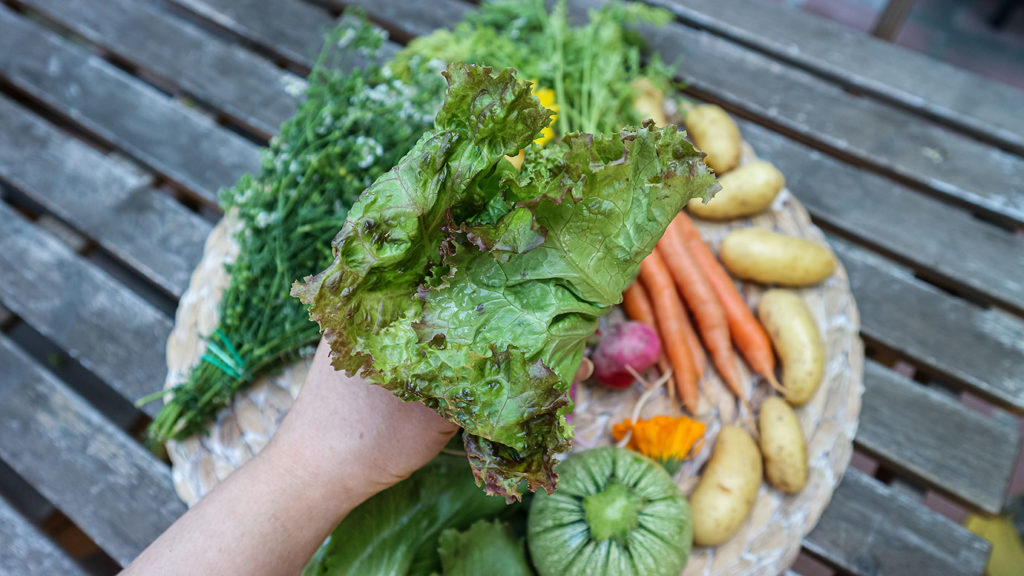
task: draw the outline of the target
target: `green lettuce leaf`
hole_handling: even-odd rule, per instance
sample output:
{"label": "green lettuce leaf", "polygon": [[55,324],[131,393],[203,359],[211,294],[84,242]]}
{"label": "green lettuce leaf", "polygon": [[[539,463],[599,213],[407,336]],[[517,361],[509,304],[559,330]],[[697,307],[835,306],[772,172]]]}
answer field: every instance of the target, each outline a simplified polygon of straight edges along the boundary
{"label": "green lettuce leaf", "polygon": [[[551,117],[510,68],[494,74],[492,69],[451,63],[445,73],[450,85],[434,126],[398,164],[363,193],[333,243],[335,259],[330,267],[294,286],[292,293],[310,306],[310,317],[319,323],[332,349],[332,365],[352,373],[359,372],[406,400],[422,402],[464,429],[464,442],[476,479],[490,493],[518,499],[523,481],[530,490],[555,488],[554,455],[569,448],[572,432],[563,417],[572,410],[567,391],[598,318],[616,304],[672,218],[691,197],[706,196],[715,183],[697,152],[674,127],[659,129],[650,124],[609,135],[572,134],[542,149],[531,143]],[[525,168],[519,173],[502,157],[526,148]]]}
{"label": "green lettuce leaf", "polygon": [[485,574],[492,576],[531,576],[535,573],[529,566],[526,558],[523,540],[515,538],[508,526],[497,520],[479,520],[467,530],[460,532],[454,528],[449,528],[442,532],[438,542],[438,550],[443,576],[474,576]]}
{"label": "green lettuce leaf", "polygon": [[426,576],[442,569],[438,548],[438,538],[445,529],[465,530],[478,520],[490,517],[506,509],[504,502],[486,496],[475,487],[464,459],[442,454],[405,480],[371,498],[349,513],[307,565],[301,576],[352,576],[383,575]]}

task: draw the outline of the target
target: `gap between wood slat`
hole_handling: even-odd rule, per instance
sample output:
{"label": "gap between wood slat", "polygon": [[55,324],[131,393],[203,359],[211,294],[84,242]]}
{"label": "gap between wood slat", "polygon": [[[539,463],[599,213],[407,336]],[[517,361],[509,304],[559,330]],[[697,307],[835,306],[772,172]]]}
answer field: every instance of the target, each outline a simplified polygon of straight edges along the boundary
{"label": "gap between wood slat", "polygon": [[66,574],[72,576],[83,576],[87,573],[61,550],[59,546],[22,515],[11,505],[0,496],[0,539],[5,547],[0,552],[0,573],[13,575],[30,574]]}

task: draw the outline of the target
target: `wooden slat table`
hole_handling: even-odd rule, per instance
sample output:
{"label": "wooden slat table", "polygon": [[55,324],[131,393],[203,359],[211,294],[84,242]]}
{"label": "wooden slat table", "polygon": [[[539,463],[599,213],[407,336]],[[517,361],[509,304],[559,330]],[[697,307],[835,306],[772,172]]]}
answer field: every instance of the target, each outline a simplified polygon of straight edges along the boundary
{"label": "wooden slat table", "polygon": [[[215,192],[258,166],[258,150],[290,113],[326,30],[344,7],[359,6],[392,35],[389,53],[411,38],[453,23],[477,7],[465,0],[75,0],[16,0],[0,6],[0,345],[0,481],[0,486],[30,486],[35,496],[17,501],[0,492],[0,574],[87,573],[126,564],[185,509],[170,487],[169,468],[139,445],[138,432],[160,406],[132,407],[134,400],[160,387],[164,374],[164,347],[174,309],[218,213]],[[965,510],[991,514],[1001,509],[1019,450],[1019,434],[1003,415],[1024,413],[1024,111],[1024,94],[810,16],[757,0],[646,0],[673,11],[675,23],[642,32],[670,63],[683,56],[680,72],[688,96],[721,104],[739,118],[745,139],[786,174],[789,186],[827,233],[850,274],[868,348],[864,403],[855,448],[878,472],[850,469],[804,548],[807,553],[843,574],[982,574],[989,544],[923,504],[925,492],[938,493]],[[56,512],[99,549],[106,562],[80,564],[82,548],[62,549],[41,527],[41,519]],[[575,16],[602,3],[598,0],[570,0]],[[967,394],[992,406],[985,414],[965,405]]]}

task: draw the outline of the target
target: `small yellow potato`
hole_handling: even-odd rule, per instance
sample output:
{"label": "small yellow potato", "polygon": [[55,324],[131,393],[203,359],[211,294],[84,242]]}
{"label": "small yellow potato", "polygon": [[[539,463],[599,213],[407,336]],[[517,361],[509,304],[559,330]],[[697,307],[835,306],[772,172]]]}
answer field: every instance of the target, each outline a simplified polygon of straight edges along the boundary
{"label": "small yellow potato", "polygon": [[740,157],[742,139],[737,125],[727,113],[717,105],[706,104],[694,107],[687,112],[685,118],[685,126],[695,145],[706,153],[705,163],[719,175],[724,174],[738,165]]}
{"label": "small yellow potato", "polygon": [[750,514],[763,478],[761,454],[751,435],[737,426],[725,425],[720,431],[710,460],[691,498],[694,544],[701,546],[716,546],[725,542],[735,534]]}
{"label": "small yellow potato", "polygon": [[798,295],[790,291],[776,289],[765,292],[758,306],[758,317],[767,332],[778,355],[782,366],[782,384],[786,401],[797,406],[807,403],[815,394],[823,378],[825,359],[823,338],[807,306]]}
{"label": "small yellow potato", "polygon": [[799,492],[806,484],[808,473],[808,459],[806,443],[800,424],[793,410],[787,402],[779,397],[773,396],[766,399],[761,405],[758,422],[760,433],[760,443],[764,464],[765,476],[771,485],[782,492],[792,494]]}
{"label": "small yellow potato", "polygon": [[633,94],[633,108],[641,117],[652,119],[657,127],[663,127],[668,124],[664,110],[664,92],[658,88],[646,77],[639,77],[631,83]]}
{"label": "small yellow potato", "polygon": [[725,220],[754,215],[767,209],[785,184],[784,175],[769,162],[756,161],[737,168],[720,177],[721,190],[716,193],[709,202],[705,203],[700,199],[692,199],[688,205],[689,211],[699,218],[715,220]]}
{"label": "small yellow potato", "polygon": [[753,227],[731,231],[722,241],[720,255],[722,262],[731,275],[737,278],[761,283],[796,287],[813,285],[823,281],[835,271],[836,259],[827,247],[801,238],[779,234],[763,228]]}

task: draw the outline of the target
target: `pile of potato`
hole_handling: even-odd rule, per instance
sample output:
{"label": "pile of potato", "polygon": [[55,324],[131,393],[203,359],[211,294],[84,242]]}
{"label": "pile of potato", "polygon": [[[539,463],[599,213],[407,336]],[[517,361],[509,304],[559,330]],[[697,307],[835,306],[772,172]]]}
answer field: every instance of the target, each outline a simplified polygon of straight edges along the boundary
{"label": "pile of potato", "polygon": [[[782,365],[781,396],[770,397],[761,404],[757,420],[758,438],[739,426],[727,425],[720,431],[713,452],[691,500],[695,544],[712,547],[725,542],[737,532],[750,513],[763,478],[782,493],[798,493],[808,481],[808,458],[806,442],[794,409],[812,400],[823,379],[825,359],[823,339],[806,304],[797,293],[789,289],[816,285],[833,274],[837,261],[829,248],[801,238],[779,234],[763,228],[753,227],[731,231],[722,241],[719,258],[733,278],[779,287],[765,291],[757,308],[757,316],[769,337]],[[758,161],[739,166],[742,141],[738,127],[725,111],[714,105],[699,105],[686,112],[685,127],[696,145],[707,153],[706,162],[718,175],[722,190],[708,202],[691,201],[687,211],[699,218],[719,221],[752,216],[767,210],[786,183],[781,172],[768,162]]]}

